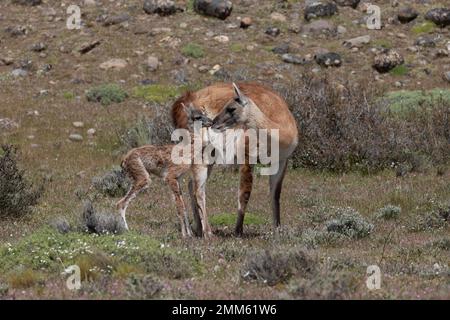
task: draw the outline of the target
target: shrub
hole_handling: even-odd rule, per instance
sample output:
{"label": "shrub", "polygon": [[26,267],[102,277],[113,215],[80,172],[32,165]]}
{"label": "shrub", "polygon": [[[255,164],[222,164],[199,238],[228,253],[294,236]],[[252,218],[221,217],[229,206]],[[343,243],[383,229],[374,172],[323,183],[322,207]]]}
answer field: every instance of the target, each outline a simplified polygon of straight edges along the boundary
{"label": "shrub", "polygon": [[441,250],[450,251],[450,238],[448,237],[440,239],[433,241],[430,245],[430,246]]}
{"label": "shrub", "polygon": [[88,101],[93,102],[99,102],[105,106],[109,105],[113,103],[120,103],[124,101],[128,96],[127,92],[125,91],[119,86],[115,84],[105,84],[100,86],[93,88],[88,91],[86,95]]}
{"label": "shrub", "polygon": [[124,196],[128,190],[130,186],[130,181],[126,175],[120,167],[113,167],[110,171],[101,176],[94,177],[92,180],[92,185],[100,194],[112,197]]}
{"label": "shrub", "polygon": [[165,106],[158,105],[153,107],[154,114],[152,118],[142,117],[138,118],[134,126],[127,129],[121,136],[123,146],[127,149],[138,147],[148,144],[161,145],[172,143],[171,139],[171,135],[173,131],[173,127],[172,122]]}
{"label": "shrub", "polygon": [[43,187],[35,187],[26,179],[24,170],[18,168],[17,148],[9,145],[2,145],[3,154],[0,158],[0,218],[14,217],[15,218],[23,216],[30,212],[30,209],[37,204],[43,192]]}
{"label": "shrub", "polygon": [[204,57],[204,51],[202,47],[202,46],[199,45],[194,43],[190,43],[188,44],[182,48],[182,53],[186,56],[194,58],[200,58]]}
{"label": "shrub", "polygon": [[84,207],[82,218],[82,228],[86,231],[91,233],[102,234],[106,233],[113,234],[120,234],[126,231],[124,222],[119,214],[101,212],[97,212],[90,201],[86,201]]}
{"label": "shrub", "polygon": [[62,234],[65,234],[71,231],[71,227],[69,222],[64,218],[60,218],[62,217],[56,219],[51,222],[51,225],[54,229]]}
{"label": "shrub", "polygon": [[373,229],[373,225],[368,222],[361,216],[359,212],[351,208],[346,208],[342,209],[339,209],[336,214],[336,218],[329,221],[325,223],[327,232],[333,232],[341,234],[346,236],[350,238],[357,239],[365,237],[369,235]]}
{"label": "shrub", "polygon": [[157,297],[162,290],[163,288],[163,284],[151,276],[146,275],[144,276],[131,275],[127,281],[128,289],[128,293],[132,299],[153,299]]}
{"label": "shrub", "polygon": [[286,281],[294,275],[306,276],[312,272],[314,268],[314,264],[311,258],[303,251],[298,249],[288,251],[282,250],[268,250],[256,252],[250,255],[245,262],[241,272],[242,278],[247,281],[252,280],[272,286]]}
{"label": "shrub", "polygon": [[398,66],[397,66],[390,71],[390,74],[396,76],[402,76],[407,75],[409,71],[407,66],[403,64]]}
{"label": "shrub", "polygon": [[416,25],[411,29],[413,33],[417,34],[428,33],[432,32],[433,31],[436,29],[436,25],[432,22],[431,22],[428,21],[421,24]]}
{"label": "shrub", "polygon": [[392,205],[388,205],[384,207],[380,209],[379,209],[376,215],[376,218],[381,219],[387,220],[396,219],[398,218],[401,212],[401,208],[397,206]]}
{"label": "shrub", "polygon": [[335,85],[327,77],[319,78],[309,75],[296,78],[286,86],[278,86],[274,88],[285,97],[296,119],[300,134],[298,147],[293,154],[292,163],[294,167],[309,167],[323,170],[340,171],[359,170],[365,172],[373,172],[406,164],[413,170],[419,170],[425,158],[433,165],[447,164],[450,160],[450,101],[443,99],[429,99],[405,113],[392,112],[390,99],[381,99],[383,92],[375,87],[363,82],[353,85]]}
{"label": "shrub", "polygon": [[341,234],[342,233],[323,231],[325,230],[306,229],[302,234],[302,243],[309,248],[316,248],[321,245],[330,246],[335,246],[341,243],[346,239],[345,235]]}
{"label": "shrub", "polygon": [[424,231],[429,230],[440,229],[448,226],[450,219],[450,205],[446,204],[441,204],[435,209],[431,211],[419,216],[416,220],[411,223],[410,230],[413,231]]}
{"label": "shrub", "polygon": [[12,288],[21,289],[28,288],[33,286],[43,281],[42,276],[40,273],[31,269],[23,269],[25,270],[20,270],[11,272],[8,277],[8,280],[9,284]]}

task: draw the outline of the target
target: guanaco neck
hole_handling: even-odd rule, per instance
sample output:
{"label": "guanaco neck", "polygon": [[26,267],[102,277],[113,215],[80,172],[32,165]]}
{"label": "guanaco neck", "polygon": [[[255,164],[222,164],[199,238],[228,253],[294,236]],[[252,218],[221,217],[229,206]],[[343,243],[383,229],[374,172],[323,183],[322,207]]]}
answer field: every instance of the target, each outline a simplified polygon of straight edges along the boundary
{"label": "guanaco neck", "polygon": [[247,122],[246,124],[248,128],[257,129],[280,129],[280,126],[269,118],[253,103],[248,103],[250,104],[246,107],[251,109],[248,112],[248,117]]}

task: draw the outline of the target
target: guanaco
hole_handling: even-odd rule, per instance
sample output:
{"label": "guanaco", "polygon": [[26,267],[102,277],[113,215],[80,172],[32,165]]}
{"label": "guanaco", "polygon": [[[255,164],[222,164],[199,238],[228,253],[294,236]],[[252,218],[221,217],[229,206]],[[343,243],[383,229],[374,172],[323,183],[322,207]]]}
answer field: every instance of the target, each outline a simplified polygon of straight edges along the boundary
{"label": "guanaco", "polygon": [[[150,182],[150,175],[152,174],[163,179],[172,191],[177,210],[178,217],[181,225],[181,229],[183,238],[192,236],[192,233],[185,204],[180,187],[181,178],[194,167],[192,164],[175,164],[171,157],[174,144],[167,145],[147,145],[130,150],[123,158],[121,164],[122,169],[131,179],[132,185],[126,195],[122,199],[117,202],[117,208],[122,217],[127,231],[128,227],[125,216],[127,208],[131,200],[135,198],[137,194],[147,188]],[[202,131],[212,125],[212,120],[208,118],[202,110],[194,107],[191,103],[187,107],[183,104],[184,111],[187,117],[187,128],[192,134],[194,122],[201,122]],[[202,136],[202,143],[206,143],[205,142]]]}
{"label": "guanaco", "polygon": [[[175,101],[172,107],[172,119],[176,128],[186,128],[188,120],[183,111],[182,104],[193,103],[196,108],[204,108],[207,115],[215,120],[212,129],[219,130],[232,129],[242,127],[256,129],[279,129],[279,171],[270,177],[269,182],[272,207],[273,223],[275,228],[280,227],[280,197],[288,159],[298,145],[298,129],[295,120],[284,99],[273,90],[255,82],[245,83],[217,83],[194,92],[188,92]],[[246,163],[240,165],[240,182],[238,198],[238,212],[235,232],[238,236],[242,234],[245,211],[251,195],[253,180],[252,165]],[[191,199],[203,198],[198,189],[194,187],[195,179],[207,179],[210,174],[212,166],[202,168],[196,172],[201,175],[188,183]],[[197,225],[202,213],[198,213],[199,204],[192,201],[194,217]],[[202,230],[197,229],[196,233],[201,234]]]}

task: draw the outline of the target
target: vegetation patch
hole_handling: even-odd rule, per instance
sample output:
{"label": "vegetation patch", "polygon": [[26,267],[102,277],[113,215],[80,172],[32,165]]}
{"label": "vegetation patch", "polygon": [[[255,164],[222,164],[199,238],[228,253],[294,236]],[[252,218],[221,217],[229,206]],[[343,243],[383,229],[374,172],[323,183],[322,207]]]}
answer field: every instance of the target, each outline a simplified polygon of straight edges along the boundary
{"label": "vegetation patch", "polygon": [[426,33],[430,33],[434,31],[436,28],[437,26],[432,22],[429,21],[422,23],[415,26],[411,29],[413,33],[418,34]]}
{"label": "vegetation patch", "polygon": [[396,112],[402,113],[411,110],[417,109],[421,106],[431,106],[437,103],[441,102],[446,103],[450,103],[450,89],[438,89],[440,88],[427,91],[413,90],[415,91],[408,91],[404,90],[400,91],[394,91],[387,94],[387,100],[391,111]]}
{"label": "vegetation patch", "polygon": [[133,97],[143,99],[148,102],[159,103],[165,103],[176,98],[186,90],[186,87],[182,87],[167,85],[153,84],[155,85],[146,85],[135,87],[133,90]]}
{"label": "vegetation patch", "polygon": [[43,192],[43,186],[36,187],[26,179],[24,170],[19,169],[18,164],[18,160],[17,149],[10,145],[2,145],[2,155],[0,155],[0,218],[15,218],[23,216],[30,212],[31,208],[37,204]]}
{"label": "vegetation patch", "polygon": [[247,281],[255,281],[272,286],[286,281],[294,275],[308,276],[315,270],[315,263],[305,252],[299,249],[293,249],[291,250],[267,250],[250,253],[241,271],[242,278]]}
{"label": "vegetation patch", "polygon": [[401,210],[401,208],[397,206],[392,205],[388,205],[384,207],[378,210],[378,211],[376,214],[376,218],[378,219],[382,219],[387,220],[396,219],[400,216]]}
{"label": "vegetation patch", "polygon": [[404,76],[408,74],[409,70],[407,66],[403,64],[397,66],[390,71],[390,74],[394,76]]}
{"label": "vegetation patch", "polygon": [[354,239],[364,238],[370,234],[374,228],[373,224],[369,223],[359,212],[351,208],[340,208],[336,213],[336,218],[330,220],[325,223],[327,232],[338,233]]}
{"label": "vegetation patch", "polygon": [[113,167],[111,170],[100,176],[94,177],[92,180],[92,185],[100,194],[105,195],[111,197],[115,197],[124,196],[128,190],[130,186],[130,181],[126,175],[120,167]]}
{"label": "vegetation patch", "polygon": [[[108,274],[114,272],[119,261],[125,261],[141,269],[146,273],[176,279],[188,277],[199,273],[201,269],[199,262],[185,250],[175,249],[168,247],[149,237],[130,232],[119,235],[110,234],[106,235],[91,234],[80,232],[70,232],[64,235],[49,228],[43,228],[13,244],[8,243],[0,247],[0,273],[4,273],[19,267],[48,273],[52,272],[61,273],[65,267],[78,263],[83,264],[85,270],[92,270]],[[86,275],[93,276],[87,272]]]}
{"label": "vegetation patch", "polygon": [[200,58],[204,57],[205,53],[203,47],[195,43],[189,43],[181,49],[182,53],[186,56],[194,58]]}
{"label": "vegetation patch", "polygon": [[126,91],[116,84],[105,84],[91,89],[86,93],[86,97],[89,102],[98,102],[105,106],[109,105],[113,103],[120,103],[124,101],[128,97],[128,93]]}
{"label": "vegetation patch", "polygon": [[[237,216],[236,214],[226,213],[220,213],[222,214],[217,214],[209,216],[209,221],[211,225],[218,226],[233,226],[236,222]],[[262,225],[267,224],[267,220],[264,218],[258,215],[251,213],[247,213],[245,214],[244,223],[247,225]]]}

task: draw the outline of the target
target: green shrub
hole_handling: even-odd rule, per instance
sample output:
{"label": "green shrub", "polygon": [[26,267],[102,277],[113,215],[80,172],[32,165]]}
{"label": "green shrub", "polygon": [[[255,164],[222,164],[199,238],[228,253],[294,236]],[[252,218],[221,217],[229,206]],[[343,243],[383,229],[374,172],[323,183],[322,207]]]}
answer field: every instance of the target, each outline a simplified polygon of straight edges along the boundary
{"label": "green shrub", "polygon": [[43,192],[43,187],[35,187],[26,179],[24,170],[18,169],[18,162],[17,149],[10,145],[2,145],[3,155],[0,156],[0,218],[6,218],[10,217],[15,218],[24,216],[30,212],[31,208],[37,204]]}
{"label": "green shrub", "polygon": [[131,299],[152,299],[157,298],[160,293],[164,287],[162,283],[151,276],[145,275],[146,276],[131,275],[128,279],[127,283],[128,287],[128,293]]}
{"label": "green shrub", "polygon": [[436,28],[436,25],[432,22],[428,21],[423,23],[415,25],[411,30],[412,32],[416,34],[429,33],[433,32]]}
{"label": "green shrub", "polygon": [[409,71],[407,66],[403,64],[397,66],[391,70],[390,69],[390,74],[394,76],[403,76],[407,75]]}
{"label": "green shrub", "polygon": [[204,57],[204,51],[202,47],[202,46],[199,45],[194,43],[190,43],[188,44],[182,48],[182,53],[186,56],[194,58],[200,58]]}
{"label": "green shrub", "polygon": [[146,101],[160,104],[165,103],[175,98],[185,91],[187,87],[180,87],[168,85],[163,85],[156,84],[152,85],[146,85],[135,87],[133,90],[133,97],[138,98],[144,99]]}
{"label": "green shrub", "polygon": [[356,239],[363,238],[369,235],[372,231],[374,226],[370,223],[357,211],[351,208],[340,208],[336,213],[336,218],[330,220],[325,223],[327,232],[333,232],[341,234],[346,236],[350,238]]}
{"label": "green shrub", "polygon": [[103,175],[94,177],[92,180],[92,185],[100,194],[105,195],[111,197],[115,197],[124,196],[128,192],[130,185],[130,181],[126,175],[120,167],[114,167]]}
{"label": "green shrub", "polygon": [[82,217],[82,229],[87,232],[101,234],[120,234],[126,231],[124,222],[121,216],[117,213],[113,213],[99,212],[95,210],[91,202],[87,201],[84,206]]}
{"label": "green shrub", "polygon": [[93,102],[99,102],[105,106],[109,105],[113,103],[120,103],[124,101],[128,96],[127,92],[119,86],[115,84],[106,84],[93,88],[88,91],[86,95],[88,101]]}
{"label": "green shrub", "polygon": [[431,230],[440,229],[444,228],[449,225],[450,219],[450,204],[442,204],[433,210],[422,215],[418,216],[416,220],[411,222],[410,229],[412,231],[424,231]]}
{"label": "green shrub", "polygon": [[396,219],[398,218],[401,212],[401,208],[397,206],[392,205],[388,205],[384,207],[380,209],[379,209],[376,215],[376,218],[381,219],[387,220]]}

